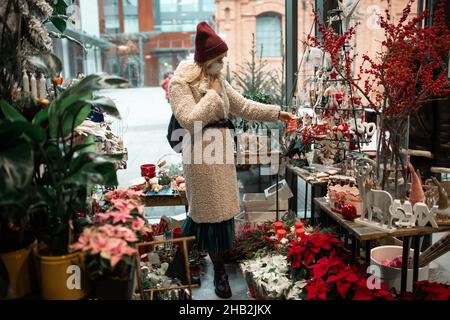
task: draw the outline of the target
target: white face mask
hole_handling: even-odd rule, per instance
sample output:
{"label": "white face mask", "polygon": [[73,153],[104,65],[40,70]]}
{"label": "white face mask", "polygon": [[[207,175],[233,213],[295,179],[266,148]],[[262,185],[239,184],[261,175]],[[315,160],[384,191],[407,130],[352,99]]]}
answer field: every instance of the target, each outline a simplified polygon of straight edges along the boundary
{"label": "white face mask", "polygon": [[223,68],[224,64],[222,61],[222,63],[216,62],[217,63],[213,63],[207,70],[207,73],[210,75],[216,75],[220,73]]}

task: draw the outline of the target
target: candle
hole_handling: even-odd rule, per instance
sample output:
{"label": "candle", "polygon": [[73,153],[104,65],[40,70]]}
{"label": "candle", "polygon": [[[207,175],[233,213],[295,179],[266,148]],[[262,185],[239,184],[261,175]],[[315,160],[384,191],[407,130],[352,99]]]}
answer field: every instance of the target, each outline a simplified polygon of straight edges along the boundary
{"label": "candle", "polygon": [[28,75],[26,71],[27,70],[23,70],[23,76],[22,80],[23,92],[30,92],[30,84]]}
{"label": "candle", "polygon": [[41,99],[45,99],[46,97],[46,80],[43,73],[41,76],[39,80],[39,98]]}
{"label": "candle", "polygon": [[277,230],[277,234],[278,240],[279,240],[283,239],[285,237],[287,232],[285,232],[287,231],[283,229],[279,229]]}
{"label": "candle", "polygon": [[283,229],[284,227],[283,223],[279,221],[278,221],[274,223],[274,229],[276,233],[279,229]]}
{"label": "candle", "polygon": [[297,237],[301,237],[304,233],[304,229],[302,228],[297,228],[295,232]]}
{"label": "candle", "polygon": [[298,220],[295,224],[295,229],[303,229],[304,225],[303,222],[299,221]]}
{"label": "candle", "polygon": [[32,97],[37,97],[37,82],[35,77],[33,73],[30,80],[30,85],[31,93]]}

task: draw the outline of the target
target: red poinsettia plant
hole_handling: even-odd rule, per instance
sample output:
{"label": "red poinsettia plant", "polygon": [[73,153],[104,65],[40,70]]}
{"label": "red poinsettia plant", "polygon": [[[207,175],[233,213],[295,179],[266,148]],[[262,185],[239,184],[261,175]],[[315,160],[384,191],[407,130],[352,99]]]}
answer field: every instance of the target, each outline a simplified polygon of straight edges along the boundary
{"label": "red poinsettia plant", "polygon": [[310,267],[312,276],[311,280],[307,281],[306,291],[307,291],[307,300],[341,299],[354,300],[393,300],[394,296],[382,283],[380,289],[369,289],[367,278],[366,274],[360,270],[355,266],[351,266],[346,263],[344,259],[332,253],[329,257],[324,257],[318,260],[318,262]]}
{"label": "red poinsettia plant", "polygon": [[293,279],[309,279],[305,288],[306,292],[305,298],[309,300],[344,299],[366,300],[381,299],[393,299],[394,295],[386,289],[383,283],[380,289],[368,289],[366,273],[355,265],[350,265],[350,255],[343,242],[335,237],[330,231],[318,231],[310,235],[304,235],[297,241],[292,241],[288,254],[288,261],[291,265]]}
{"label": "red poinsettia plant", "polygon": [[416,288],[413,296],[415,299],[428,300],[450,300],[450,286],[448,285],[438,283],[434,283],[427,281],[420,281],[415,284]]}
{"label": "red poinsettia plant", "polygon": [[293,276],[294,278],[309,279],[311,274],[310,266],[317,263],[320,259],[338,255],[343,257],[343,259],[348,259],[349,253],[342,241],[334,237],[330,231],[321,232],[318,228],[315,233],[309,234],[305,234],[298,240],[292,240],[288,250],[288,255],[287,257],[288,261],[291,265]]}
{"label": "red poinsettia plant", "polygon": [[389,290],[382,281],[379,287],[373,286],[364,265],[350,264],[349,253],[342,242],[327,231],[323,232],[319,231],[310,235],[303,235],[300,240],[291,242],[287,258],[291,265],[293,280],[309,279],[306,283],[304,298],[308,300],[334,300],[338,299],[351,300],[385,300],[408,299],[431,300],[448,300],[450,296],[450,286],[426,281],[417,282],[414,294],[398,295],[395,290]]}

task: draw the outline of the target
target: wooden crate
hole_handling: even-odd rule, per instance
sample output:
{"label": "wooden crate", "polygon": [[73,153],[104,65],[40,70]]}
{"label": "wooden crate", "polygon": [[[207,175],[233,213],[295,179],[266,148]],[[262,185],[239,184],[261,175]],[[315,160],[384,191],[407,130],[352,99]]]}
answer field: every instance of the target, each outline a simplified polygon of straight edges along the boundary
{"label": "wooden crate", "polygon": [[[245,193],[243,199],[245,212],[257,212],[276,211],[276,199],[272,198],[268,199],[267,200],[264,193]],[[284,211],[288,210],[288,200],[284,200],[279,197],[278,203],[278,207],[279,211]]]}
{"label": "wooden crate", "polygon": [[[252,223],[261,224],[268,221],[273,222],[277,221],[276,220],[276,211],[264,211],[260,212],[245,212],[245,216],[246,220]],[[280,210],[279,213],[279,218],[280,218],[287,212],[284,210]]]}

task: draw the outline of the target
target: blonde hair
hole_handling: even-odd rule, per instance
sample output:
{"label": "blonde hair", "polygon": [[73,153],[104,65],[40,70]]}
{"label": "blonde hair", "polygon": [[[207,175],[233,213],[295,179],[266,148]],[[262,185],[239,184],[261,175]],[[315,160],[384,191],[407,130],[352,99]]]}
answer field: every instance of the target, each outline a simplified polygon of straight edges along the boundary
{"label": "blonde hair", "polygon": [[[189,83],[194,84],[195,84],[201,81],[202,79],[211,77],[207,72],[208,68],[219,59],[223,58],[226,54],[223,54],[219,56],[208,60],[202,63],[195,63],[196,69],[188,81]],[[218,78],[222,78],[224,76],[221,74],[219,74],[214,77]]]}

